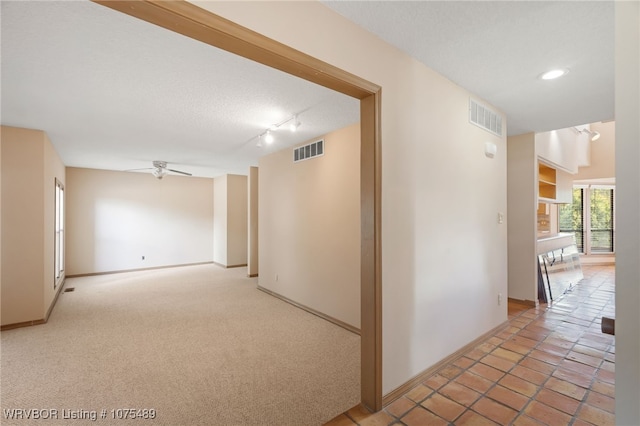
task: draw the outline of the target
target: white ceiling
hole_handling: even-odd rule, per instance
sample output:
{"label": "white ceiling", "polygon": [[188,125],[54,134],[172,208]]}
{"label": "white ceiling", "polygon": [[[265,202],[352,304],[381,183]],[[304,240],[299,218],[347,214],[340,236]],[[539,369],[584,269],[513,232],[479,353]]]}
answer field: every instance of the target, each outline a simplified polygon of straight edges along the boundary
{"label": "white ceiling", "polygon": [[[352,21],[414,57],[454,82],[506,112],[508,135],[554,130],[571,126],[614,119],[614,1],[322,1],[328,6]],[[542,81],[537,77],[544,72],[555,68],[569,68],[569,74],[555,81]]]}
{"label": "white ceiling", "polygon": [[[359,121],[358,101],[87,1],[1,1],[2,124],[45,130],[67,166],[123,170],[150,166],[152,160],[168,161],[170,167],[210,178],[224,173],[244,173],[260,156]],[[597,2],[481,2],[328,1],[323,3],[506,112],[509,134],[550,130],[613,119],[614,63],[613,1]],[[273,123],[279,123],[300,111],[301,128],[294,134],[279,129],[275,144],[258,149],[255,137]],[[540,73],[555,67],[569,67],[569,75],[546,83],[537,78]]]}
{"label": "white ceiling", "polygon": [[[1,1],[2,105],[2,124],[45,130],[66,166],[121,170],[151,167],[151,160],[166,160],[171,168],[190,172],[197,176],[213,177],[226,173],[247,174],[249,165],[256,165],[260,156],[315,137],[359,121],[359,101],[341,94],[169,31],[88,1]],[[281,129],[274,133],[276,140],[272,145],[256,148],[257,136],[273,124],[280,123],[298,112],[301,125],[295,133]]]}

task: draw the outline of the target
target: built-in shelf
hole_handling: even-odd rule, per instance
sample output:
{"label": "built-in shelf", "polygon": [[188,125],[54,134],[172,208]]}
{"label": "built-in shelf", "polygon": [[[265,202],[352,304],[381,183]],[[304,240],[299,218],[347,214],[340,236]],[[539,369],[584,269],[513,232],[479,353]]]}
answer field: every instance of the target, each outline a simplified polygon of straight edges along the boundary
{"label": "built-in shelf", "polygon": [[538,203],[557,204],[572,203],[572,192],[573,180],[571,175],[564,171],[556,169],[540,161],[538,163]]}
{"label": "built-in shelf", "polygon": [[538,200],[539,203],[556,204],[557,204],[557,200],[555,198],[539,197]]}
{"label": "built-in shelf", "polygon": [[555,169],[544,164],[539,162],[538,165],[538,196],[540,201],[550,202],[554,202],[556,199],[556,171]]}

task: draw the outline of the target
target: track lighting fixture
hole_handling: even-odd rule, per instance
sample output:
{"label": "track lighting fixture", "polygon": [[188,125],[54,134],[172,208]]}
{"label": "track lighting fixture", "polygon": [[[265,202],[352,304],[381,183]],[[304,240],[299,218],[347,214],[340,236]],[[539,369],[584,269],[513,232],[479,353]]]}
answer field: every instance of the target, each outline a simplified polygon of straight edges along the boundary
{"label": "track lighting fixture", "polygon": [[289,127],[291,131],[292,132],[296,132],[298,127],[302,124],[300,122],[298,119],[298,114],[294,115],[291,123]]}
{"label": "track lighting fixture", "polygon": [[257,136],[258,142],[257,140],[256,146],[260,149],[263,145],[263,139],[266,144],[270,144],[274,142],[275,138],[273,132],[277,131],[280,127],[286,123],[289,123],[289,130],[292,132],[296,132],[301,125],[302,124],[298,118],[300,113],[297,113],[292,116],[276,124],[272,124],[268,129],[261,133]]}
{"label": "track lighting fixture", "polygon": [[600,132],[594,131],[589,131],[591,130],[585,128],[583,129],[578,129],[577,127],[573,127],[574,131],[578,134],[582,134],[583,133],[589,135],[590,139],[590,141],[594,141],[598,140],[601,136]]}
{"label": "track lighting fixture", "polygon": [[265,141],[268,145],[269,144],[273,143],[274,139],[274,136],[272,135],[270,130],[267,130],[265,136]]}

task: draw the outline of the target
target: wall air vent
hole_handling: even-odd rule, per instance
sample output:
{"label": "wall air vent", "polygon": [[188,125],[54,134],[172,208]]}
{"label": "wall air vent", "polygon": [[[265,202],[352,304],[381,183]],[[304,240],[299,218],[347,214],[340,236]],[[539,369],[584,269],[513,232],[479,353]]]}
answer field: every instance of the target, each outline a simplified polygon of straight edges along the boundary
{"label": "wall air vent", "polygon": [[324,155],[324,140],[321,140],[293,149],[294,157],[294,162],[297,162]]}
{"label": "wall air vent", "polygon": [[470,98],[469,111],[469,121],[474,124],[498,136],[503,136],[502,116],[485,106]]}

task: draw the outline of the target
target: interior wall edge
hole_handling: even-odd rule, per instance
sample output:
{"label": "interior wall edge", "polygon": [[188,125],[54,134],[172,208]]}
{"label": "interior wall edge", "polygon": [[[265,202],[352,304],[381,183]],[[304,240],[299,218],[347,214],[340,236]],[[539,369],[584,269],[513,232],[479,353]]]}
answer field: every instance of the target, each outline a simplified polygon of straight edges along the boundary
{"label": "interior wall edge", "polygon": [[629,2],[619,1],[615,3],[615,87],[616,151],[615,155],[616,189],[616,204],[615,221],[617,230],[615,282],[616,339],[615,368],[615,424],[625,425],[640,424],[640,331],[640,262],[640,169],[640,77],[640,1]]}
{"label": "interior wall edge", "polygon": [[336,325],[348,331],[361,336],[361,330],[336,318],[332,317],[314,309],[299,303],[277,293],[265,288],[258,285],[257,288],[267,294],[283,301],[305,311],[310,313]]}

